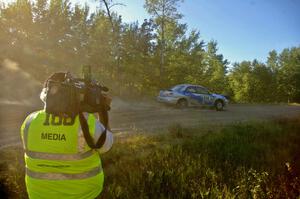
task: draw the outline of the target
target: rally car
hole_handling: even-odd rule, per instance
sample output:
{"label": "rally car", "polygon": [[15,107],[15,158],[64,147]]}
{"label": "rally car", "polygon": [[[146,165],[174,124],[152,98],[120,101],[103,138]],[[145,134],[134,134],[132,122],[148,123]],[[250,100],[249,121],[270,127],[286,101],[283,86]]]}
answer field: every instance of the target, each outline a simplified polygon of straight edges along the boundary
{"label": "rally car", "polygon": [[204,87],[199,85],[185,84],[181,84],[175,86],[168,90],[162,90],[159,92],[159,96],[157,98],[158,101],[161,102],[168,104],[172,104],[182,108],[184,107],[193,106],[211,106],[215,107],[217,111],[219,111],[223,110],[226,105],[228,104],[228,100],[222,95],[218,94],[210,93],[207,88]]}

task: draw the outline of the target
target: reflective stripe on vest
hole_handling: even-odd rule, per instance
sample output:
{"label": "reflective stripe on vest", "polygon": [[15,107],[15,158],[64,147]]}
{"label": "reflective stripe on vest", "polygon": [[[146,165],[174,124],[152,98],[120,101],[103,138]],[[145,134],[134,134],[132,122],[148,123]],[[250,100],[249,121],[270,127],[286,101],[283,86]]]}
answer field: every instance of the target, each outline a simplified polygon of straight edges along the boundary
{"label": "reflective stripe on vest", "polygon": [[99,165],[99,167],[96,167],[91,170],[90,171],[76,174],[60,173],[48,173],[36,172],[26,168],[26,175],[28,175],[30,177],[38,179],[51,180],[68,180],[83,179],[92,177],[98,175],[101,171],[102,173],[102,169]]}
{"label": "reflective stripe on vest", "polygon": [[64,154],[50,153],[38,152],[30,151],[26,150],[25,152],[28,157],[38,159],[55,160],[79,160],[84,159],[93,155],[94,154],[93,150],[90,150],[83,153],[71,154]]}

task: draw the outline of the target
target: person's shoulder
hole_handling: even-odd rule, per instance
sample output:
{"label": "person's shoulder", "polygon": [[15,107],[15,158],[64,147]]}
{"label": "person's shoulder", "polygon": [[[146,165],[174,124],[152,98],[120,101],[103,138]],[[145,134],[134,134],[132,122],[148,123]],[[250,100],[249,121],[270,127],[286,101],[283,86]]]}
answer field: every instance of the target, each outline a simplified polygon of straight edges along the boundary
{"label": "person's shoulder", "polygon": [[34,120],[38,117],[38,115],[43,113],[45,111],[43,110],[37,110],[39,111],[35,111],[27,115],[21,126],[21,129],[24,129],[26,125],[28,125]]}
{"label": "person's shoulder", "polygon": [[28,115],[34,115],[45,114],[46,113],[45,110],[37,110],[32,112]]}
{"label": "person's shoulder", "polygon": [[44,114],[45,114],[45,110],[38,110],[33,112],[32,112],[29,114],[28,115],[25,120],[30,119],[28,118],[34,119],[38,117],[39,115]]}

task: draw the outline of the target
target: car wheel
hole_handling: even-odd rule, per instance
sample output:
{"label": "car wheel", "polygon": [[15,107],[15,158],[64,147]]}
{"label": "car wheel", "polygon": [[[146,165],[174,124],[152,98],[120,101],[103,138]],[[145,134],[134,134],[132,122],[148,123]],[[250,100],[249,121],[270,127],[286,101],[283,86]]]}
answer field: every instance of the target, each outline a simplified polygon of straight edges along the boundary
{"label": "car wheel", "polygon": [[188,105],[188,103],[186,99],[180,99],[179,101],[178,99],[177,106],[177,107],[182,108],[186,108]]}
{"label": "car wheel", "polygon": [[222,101],[221,100],[217,100],[215,103],[215,107],[217,111],[222,111],[224,107],[224,105]]}

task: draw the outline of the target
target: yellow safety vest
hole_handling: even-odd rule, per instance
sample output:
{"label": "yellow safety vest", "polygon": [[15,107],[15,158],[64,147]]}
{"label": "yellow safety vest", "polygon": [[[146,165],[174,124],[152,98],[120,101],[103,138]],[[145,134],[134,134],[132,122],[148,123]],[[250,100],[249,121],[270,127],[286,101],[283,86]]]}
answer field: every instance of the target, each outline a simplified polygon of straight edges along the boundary
{"label": "yellow safety vest", "polygon": [[[42,110],[31,114],[26,118],[21,128],[21,135],[25,151],[25,155],[26,173],[25,180],[28,194],[30,199],[51,199],[55,198],[74,199],[88,199],[97,197],[101,192],[103,187],[104,175],[102,169],[100,156],[98,152],[89,148],[84,139],[78,116],[74,119],[70,118],[64,118],[47,114]],[[89,114],[87,121],[92,138],[97,131],[96,119],[93,114]]]}

